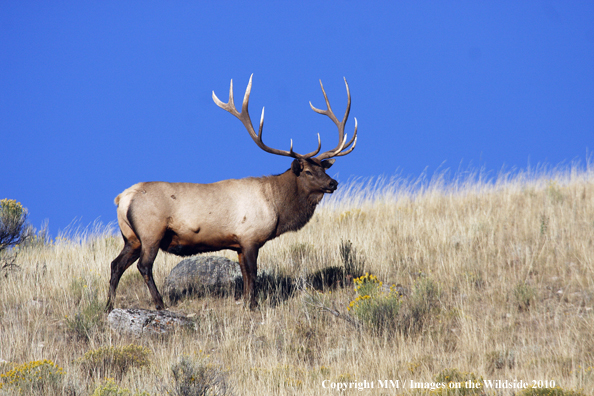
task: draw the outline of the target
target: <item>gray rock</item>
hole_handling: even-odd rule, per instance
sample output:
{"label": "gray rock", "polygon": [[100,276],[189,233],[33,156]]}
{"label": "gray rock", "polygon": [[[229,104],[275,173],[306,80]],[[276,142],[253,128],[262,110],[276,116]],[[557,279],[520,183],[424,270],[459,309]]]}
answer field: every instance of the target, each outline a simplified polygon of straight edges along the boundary
{"label": "gray rock", "polygon": [[181,261],[178,265],[174,267],[165,281],[164,292],[169,298],[171,302],[176,302],[181,298],[188,295],[204,295],[205,293],[224,296],[230,294],[235,294],[236,290],[240,292],[243,282],[239,264],[226,258],[217,256],[195,256]]}
{"label": "gray rock", "polygon": [[195,322],[190,318],[184,315],[164,310],[162,311],[156,311],[140,309],[113,309],[108,316],[108,323],[111,328],[116,331],[139,337],[147,335],[163,335],[173,331],[176,328],[187,328],[195,330]]}

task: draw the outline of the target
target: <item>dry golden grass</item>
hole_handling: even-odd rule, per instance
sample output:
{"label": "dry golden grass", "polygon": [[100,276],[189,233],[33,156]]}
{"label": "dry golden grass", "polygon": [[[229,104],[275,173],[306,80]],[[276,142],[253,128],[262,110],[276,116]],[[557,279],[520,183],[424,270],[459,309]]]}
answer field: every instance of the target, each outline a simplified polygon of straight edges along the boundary
{"label": "dry golden grass", "polygon": [[[260,252],[259,268],[275,270],[294,277],[332,266],[341,266],[340,242],[350,240],[365,268],[387,284],[398,283],[410,290],[418,279],[432,279],[439,288],[439,303],[418,332],[395,331],[376,334],[312,305],[310,296],[343,316],[348,316],[347,305],[356,296],[351,286],[320,293],[301,291],[276,307],[264,301],[257,312],[246,311],[231,298],[184,299],[171,310],[196,315],[197,332],[180,331],[165,337],[131,338],[109,330],[105,314],[96,312],[105,304],[110,263],[122,247],[120,238],[98,230],[58,239],[49,245],[21,249],[17,258],[18,268],[4,271],[0,279],[0,359],[17,364],[48,358],[64,369],[65,394],[89,395],[105,381],[84,371],[77,362],[87,351],[109,346],[141,345],[151,351],[149,367],[131,368],[115,381],[119,387],[155,395],[163,394],[174,383],[171,368],[182,355],[193,356],[215,372],[222,373],[233,394],[329,394],[337,391],[323,388],[323,382],[374,381],[374,394],[418,394],[407,388],[396,390],[378,389],[378,380],[433,382],[441,371],[454,368],[493,380],[552,380],[565,389],[583,389],[584,395],[594,392],[594,188],[594,171],[578,168],[501,178],[491,183],[471,179],[453,184],[437,180],[420,186],[413,183],[387,182],[379,187],[355,186],[325,202],[304,229],[269,242]],[[116,307],[152,309],[151,297],[134,267],[125,274],[119,287]],[[154,267],[158,287],[180,258],[160,252]],[[10,369],[10,363],[0,363],[0,373]],[[233,252],[222,252],[230,258],[237,259]]]}

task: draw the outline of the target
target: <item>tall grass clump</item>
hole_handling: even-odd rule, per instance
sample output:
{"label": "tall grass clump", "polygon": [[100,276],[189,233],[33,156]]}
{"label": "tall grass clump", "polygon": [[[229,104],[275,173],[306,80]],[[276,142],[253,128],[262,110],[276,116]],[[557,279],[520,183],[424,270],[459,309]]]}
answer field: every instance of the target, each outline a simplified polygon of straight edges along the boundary
{"label": "tall grass clump", "polygon": [[437,283],[431,277],[421,277],[414,283],[412,292],[406,302],[405,309],[402,316],[401,325],[404,331],[408,333],[415,333],[421,330],[427,322],[440,308],[440,296],[441,292]]}
{"label": "tall grass clump", "polygon": [[76,360],[84,372],[88,373],[89,377],[94,377],[107,378],[111,376],[121,379],[130,369],[146,367],[150,365],[149,357],[152,353],[148,348],[133,344],[120,347],[107,346],[88,351],[81,357]]}
{"label": "tall grass clump", "polygon": [[76,308],[73,314],[65,316],[66,325],[71,334],[79,340],[88,341],[93,335],[102,330],[104,323],[103,319],[104,313],[104,303],[100,297],[100,283],[98,278],[90,274],[86,278],[80,277],[74,278],[70,283],[69,287],[72,298]]}
{"label": "tall grass clump", "polygon": [[355,278],[359,278],[363,276],[365,272],[364,269],[365,264],[365,260],[363,256],[359,254],[353,244],[350,240],[341,240],[339,249],[342,262],[344,267],[344,271],[345,275],[350,276],[354,279]]}

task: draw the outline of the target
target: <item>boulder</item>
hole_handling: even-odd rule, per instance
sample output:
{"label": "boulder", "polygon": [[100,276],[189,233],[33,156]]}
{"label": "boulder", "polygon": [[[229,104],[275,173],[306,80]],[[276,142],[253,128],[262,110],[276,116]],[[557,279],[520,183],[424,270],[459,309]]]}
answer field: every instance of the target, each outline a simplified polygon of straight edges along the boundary
{"label": "boulder", "polygon": [[195,330],[196,328],[195,322],[190,318],[184,315],[164,310],[158,311],[139,309],[113,309],[108,316],[108,322],[110,327],[116,331],[139,337],[147,335],[163,335],[173,331],[175,328],[185,328]]}
{"label": "boulder", "polygon": [[172,303],[174,303],[184,296],[193,295],[201,296],[207,293],[215,295],[224,296],[230,294],[235,295],[236,289],[240,294],[243,282],[239,264],[226,258],[217,256],[196,256],[182,260],[177,266],[175,266],[165,280],[164,288],[164,292],[169,298]]}

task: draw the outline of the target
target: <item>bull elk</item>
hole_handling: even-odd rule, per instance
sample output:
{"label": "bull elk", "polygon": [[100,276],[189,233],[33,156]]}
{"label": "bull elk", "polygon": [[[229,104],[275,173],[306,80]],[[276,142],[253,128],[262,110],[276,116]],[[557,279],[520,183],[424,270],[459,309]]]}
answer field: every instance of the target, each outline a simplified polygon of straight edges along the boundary
{"label": "bull elk", "polygon": [[123,272],[138,259],[137,266],[145,281],[158,310],[166,308],[154,281],[152,271],[153,264],[159,249],[181,256],[227,249],[237,251],[244,284],[243,297],[253,310],[257,306],[255,285],[257,277],[257,260],[259,249],[268,241],[286,232],[299,230],[309,221],[324,194],[334,192],[339,184],[325,173],[335,163],[333,157],[343,156],[353,151],[357,138],[357,120],[352,138],[348,141],[344,130],[350,109],[351,99],[348,84],[345,80],[348,99],[346,111],[342,121],[338,120],[331,109],[324,87],[320,81],[327,108],[323,111],[309,104],[315,112],[328,116],[338,127],[338,146],[320,154],[321,143],[319,133],[317,150],[305,155],[294,152],[292,139],[289,151],[271,148],[262,142],[264,114],[263,108],[257,135],[247,111],[252,82],[250,77],[240,112],[236,109],[233,98],[233,81],[231,80],[228,104],[221,102],[213,91],[212,96],[216,104],[236,117],[241,121],[258,147],[269,153],[293,158],[290,169],[280,175],[225,180],[210,184],[146,182],[136,184],[124,191],[115,198],[118,222],[125,244],[121,252],[111,263],[111,274],[106,311],[112,311],[117,287]]}

